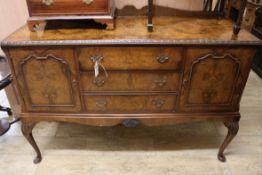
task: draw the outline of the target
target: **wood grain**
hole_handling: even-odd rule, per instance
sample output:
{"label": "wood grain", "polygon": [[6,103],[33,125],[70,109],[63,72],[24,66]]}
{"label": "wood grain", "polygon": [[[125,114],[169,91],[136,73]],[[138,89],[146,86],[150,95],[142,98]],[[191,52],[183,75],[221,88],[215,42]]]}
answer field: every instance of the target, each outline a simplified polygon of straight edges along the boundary
{"label": "wood grain", "polygon": [[43,31],[31,32],[25,25],[11,36],[2,42],[3,46],[9,45],[10,46],[55,45],[59,44],[66,45],[100,45],[113,44],[115,45],[122,44],[126,45],[131,44],[148,44],[152,45],[163,44],[209,44],[232,45],[236,44],[241,45],[254,43],[254,45],[262,44],[262,41],[258,39],[245,30],[241,30],[241,31],[237,38],[232,37],[233,33],[233,23],[229,20],[206,19],[202,19],[178,17],[155,17],[154,21],[155,27],[154,32],[150,33],[147,30],[147,21],[146,17],[123,17],[116,20],[116,29],[111,31],[107,30],[103,30],[79,28],[75,29],[52,29]]}

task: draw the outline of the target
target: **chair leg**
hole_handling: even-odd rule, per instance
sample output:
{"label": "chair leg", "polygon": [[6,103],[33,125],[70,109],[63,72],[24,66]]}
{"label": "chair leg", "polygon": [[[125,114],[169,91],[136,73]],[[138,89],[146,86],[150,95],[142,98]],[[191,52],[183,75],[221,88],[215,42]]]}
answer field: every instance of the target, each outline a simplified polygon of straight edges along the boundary
{"label": "chair leg", "polygon": [[11,125],[10,124],[8,120],[4,118],[5,119],[1,119],[0,122],[0,136],[4,135],[10,128]]}
{"label": "chair leg", "polygon": [[11,108],[5,107],[4,107],[0,105],[0,111],[8,112],[7,113],[10,117],[12,114]]}

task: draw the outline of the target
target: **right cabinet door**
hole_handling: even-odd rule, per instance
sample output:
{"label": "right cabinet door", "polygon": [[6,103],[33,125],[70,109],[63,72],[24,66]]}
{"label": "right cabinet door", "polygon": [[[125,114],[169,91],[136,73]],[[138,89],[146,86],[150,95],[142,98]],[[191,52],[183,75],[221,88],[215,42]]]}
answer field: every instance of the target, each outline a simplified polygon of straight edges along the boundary
{"label": "right cabinet door", "polygon": [[182,112],[219,112],[223,111],[228,112],[234,112],[239,110],[239,102],[245,85],[249,74],[252,61],[255,51],[254,49],[246,48],[208,48],[210,49],[202,48],[188,48],[186,52],[186,59],[181,92],[180,91],[179,110]]}

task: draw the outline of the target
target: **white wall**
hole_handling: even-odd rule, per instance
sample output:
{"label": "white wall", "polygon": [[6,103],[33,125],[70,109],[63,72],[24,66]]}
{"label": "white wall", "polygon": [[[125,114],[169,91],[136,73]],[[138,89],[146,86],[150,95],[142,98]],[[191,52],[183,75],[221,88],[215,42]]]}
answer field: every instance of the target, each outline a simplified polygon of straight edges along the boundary
{"label": "white wall", "polygon": [[[0,40],[1,40],[13,32],[18,28],[24,24],[25,24],[26,20],[28,17],[27,7],[26,4],[26,0],[0,0]],[[1,55],[1,51],[0,49],[0,53]]]}

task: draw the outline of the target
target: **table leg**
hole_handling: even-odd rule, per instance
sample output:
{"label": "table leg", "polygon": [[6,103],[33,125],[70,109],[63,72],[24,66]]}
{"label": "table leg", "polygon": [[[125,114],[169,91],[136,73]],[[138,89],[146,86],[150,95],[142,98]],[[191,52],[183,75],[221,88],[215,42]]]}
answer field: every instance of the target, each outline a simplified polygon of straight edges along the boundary
{"label": "table leg", "polygon": [[32,132],[33,129],[36,124],[37,123],[30,122],[26,122],[22,121],[21,129],[23,134],[28,141],[34,149],[37,155],[34,160],[35,165],[36,164],[41,162],[42,158],[41,153],[38,146],[37,145],[34,139]]}
{"label": "table leg", "polygon": [[224,124],[228,129],[228,133],[224,141],[219,150],[218,154],[218,158],[221,162],[225,162],[226,161],[226,157],[224,155],[224,151],[233,139],[237,134],[239,129],[239,120],[235,121],[225,122]]}

